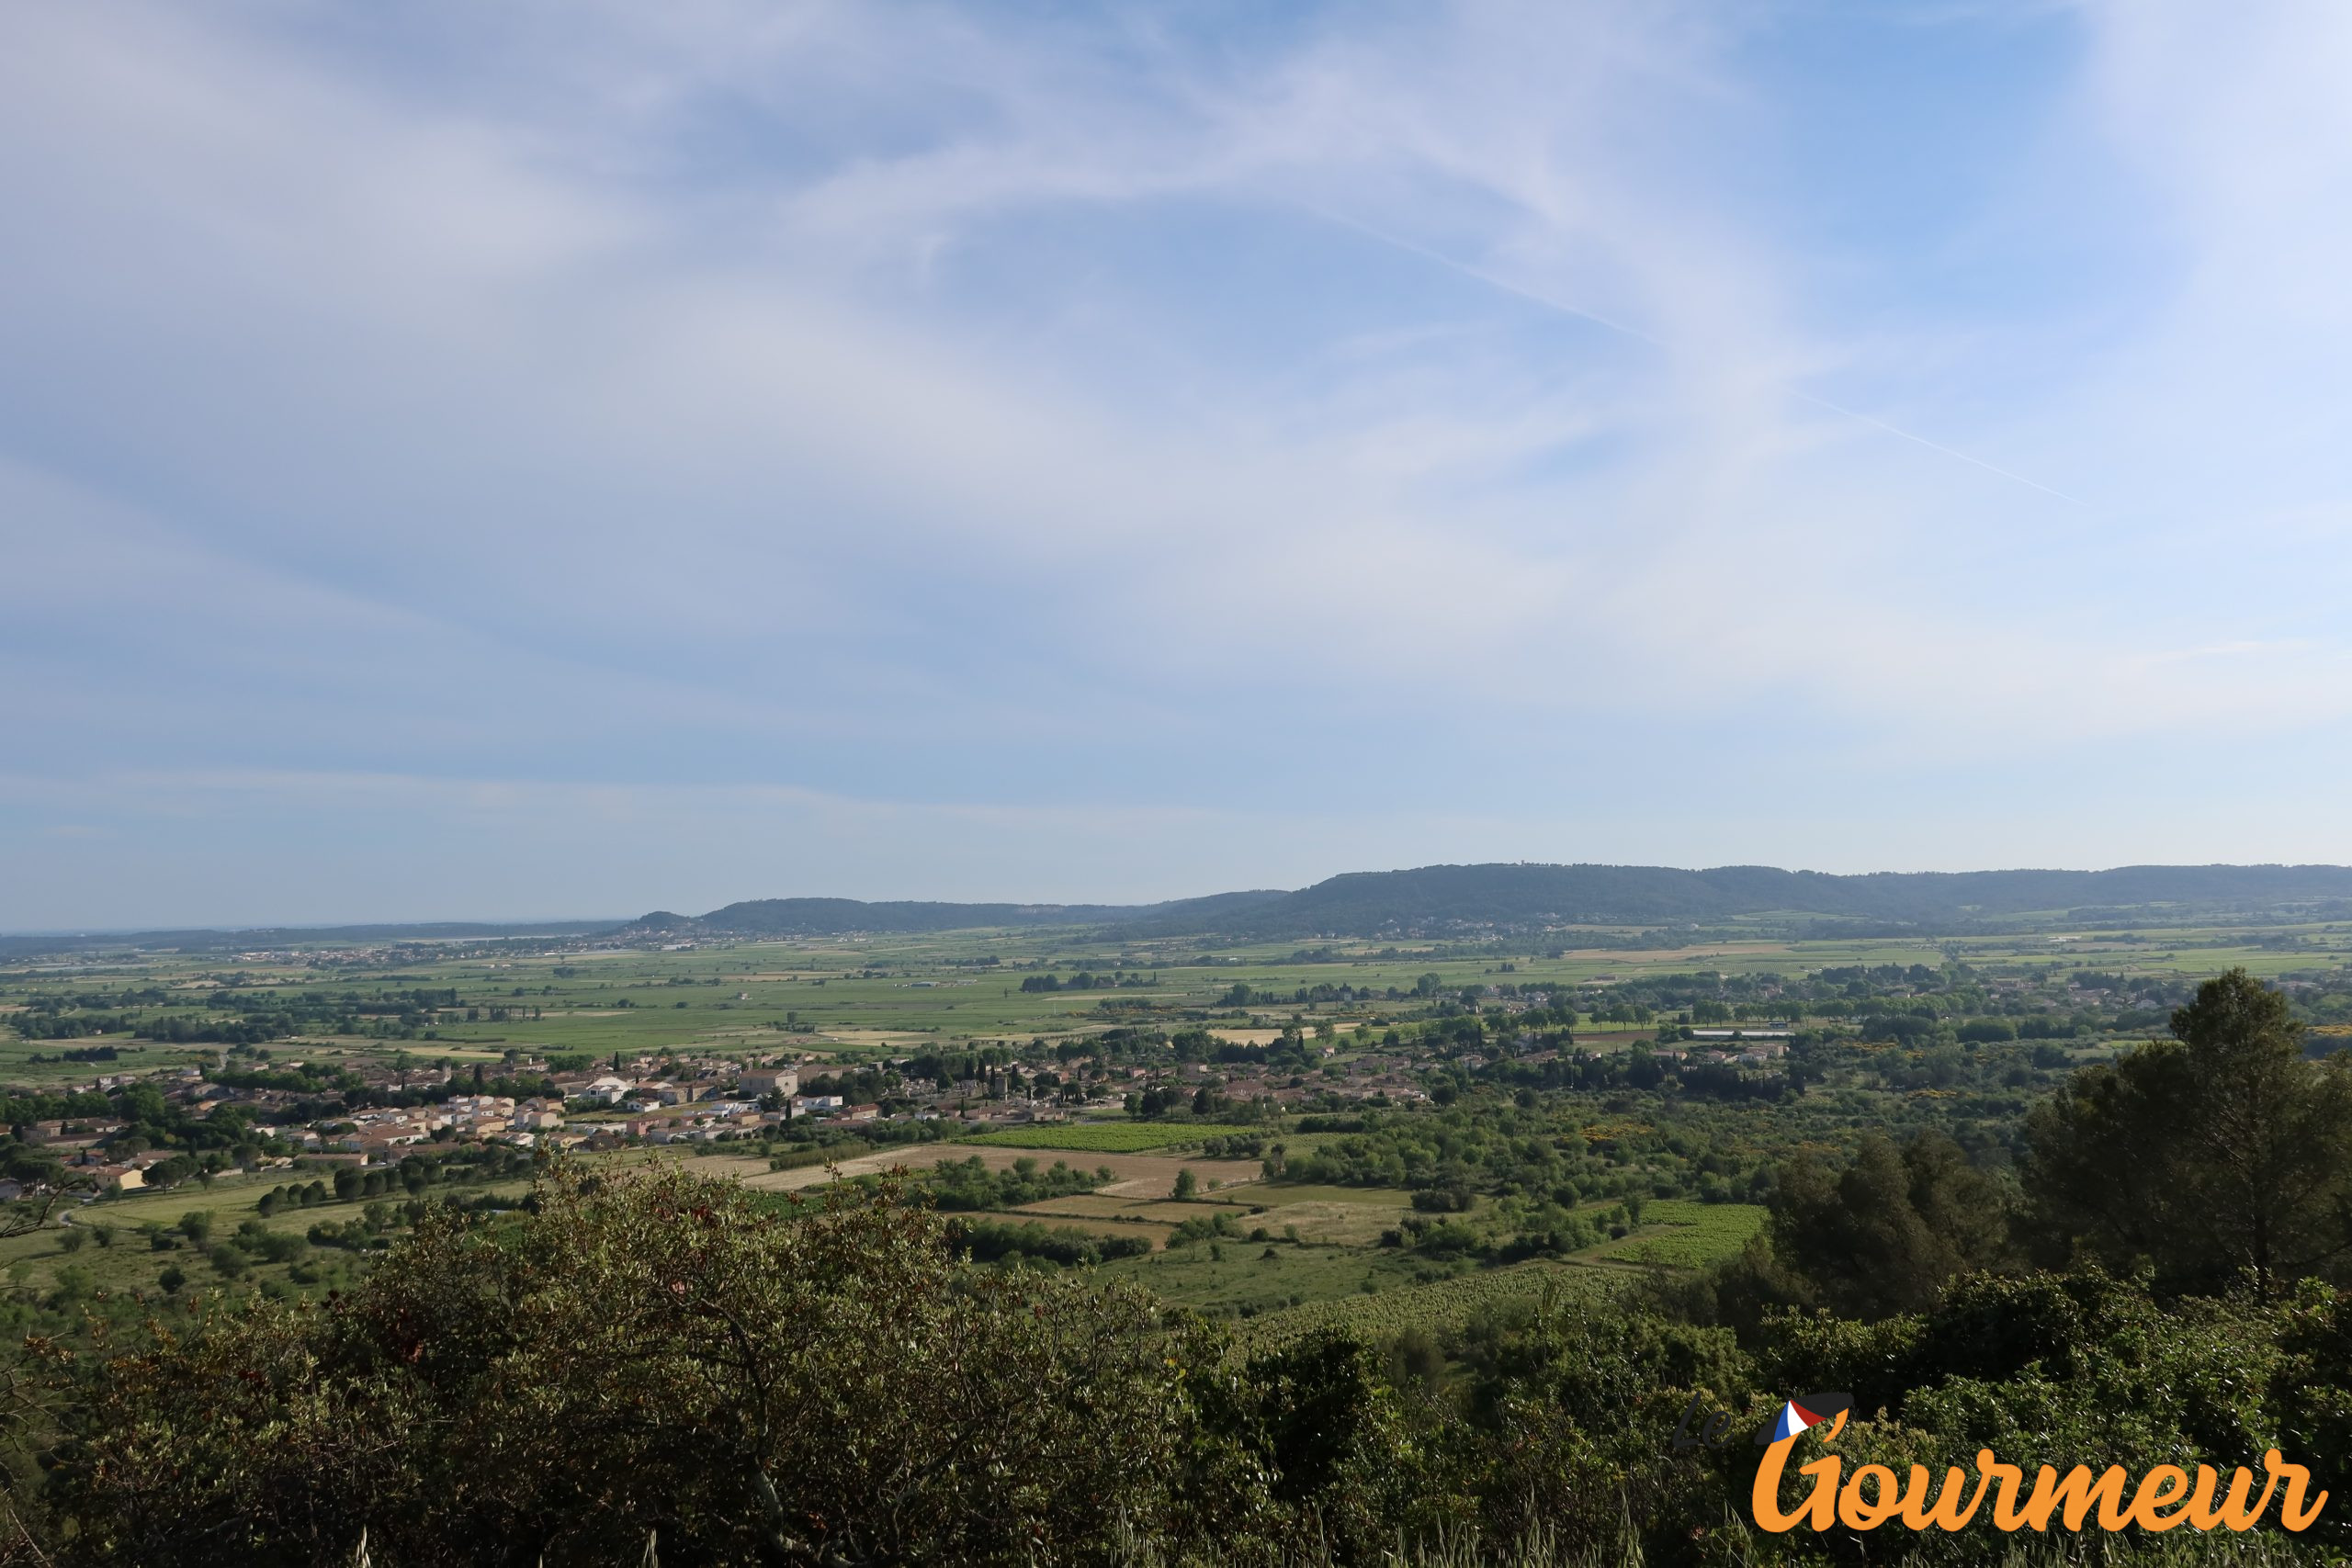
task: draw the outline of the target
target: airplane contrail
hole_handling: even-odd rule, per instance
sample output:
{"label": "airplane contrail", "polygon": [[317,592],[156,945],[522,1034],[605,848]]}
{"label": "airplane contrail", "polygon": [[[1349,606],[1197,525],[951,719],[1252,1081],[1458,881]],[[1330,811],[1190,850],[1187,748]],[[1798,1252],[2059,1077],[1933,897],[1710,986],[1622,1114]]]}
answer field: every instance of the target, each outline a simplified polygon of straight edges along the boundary
{"label": "airplane contrail", "polygon": [[1951,457],[2079,507],[2089,508],[2089,502],[2032,479],[1851,408],[1798,389],[1785,388],[1786,394]]}

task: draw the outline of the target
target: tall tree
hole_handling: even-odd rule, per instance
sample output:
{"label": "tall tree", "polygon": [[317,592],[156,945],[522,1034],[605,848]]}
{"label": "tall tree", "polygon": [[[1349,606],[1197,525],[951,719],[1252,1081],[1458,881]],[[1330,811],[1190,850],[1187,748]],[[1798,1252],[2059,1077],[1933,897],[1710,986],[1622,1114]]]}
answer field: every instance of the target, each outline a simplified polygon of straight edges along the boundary
{"label": "tall tree", "polygon": [[1999,1179],[1974,1168],[1951,1138],[1930,1129],[1900,1148],[1878,1134],[1864,1138],[1850,1165],[1835,1172],[1804,1155],[1782,1168],[1772,1199],[1770,1250],[1801,1284],[1800,1294],[1849,1315],[1871,1318],[1927,1308],[1956,1275],[2008,1262],[2012,1193]]}
{"label": "tall tree", "polygon": [[2302,1031],[2284,995],[2235,968],[2200,987],[2193,1002],[2172,1014],[2170,1041],[2151,1042],[2112,1063],[2082,1069],[2030,1116],[2024,1178],[2041,1245],[2050,1255],[2087,1256],[2119,1268],[2150,1261],[2169,1289],[2212,1289],[2243,1276],[2266,1292],[2307,1274],[2340,1274],[2352,1259],[2352,1055],[2305,1060]]}

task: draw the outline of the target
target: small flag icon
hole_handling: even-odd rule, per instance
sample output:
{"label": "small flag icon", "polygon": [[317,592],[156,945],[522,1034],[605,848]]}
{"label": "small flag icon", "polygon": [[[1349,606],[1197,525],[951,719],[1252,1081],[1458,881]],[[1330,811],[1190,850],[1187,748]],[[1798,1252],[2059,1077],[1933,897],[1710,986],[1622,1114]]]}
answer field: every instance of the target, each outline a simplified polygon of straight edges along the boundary
{"label": "small flag icon", "polygon": [[1829,1421],[1850,1409],[1851,1396],[1842,1393],[1815,1393],[1785,1402],[1776,1418],[1755,1439],[1759,1446],[1792,1438],[1817,1425]]}

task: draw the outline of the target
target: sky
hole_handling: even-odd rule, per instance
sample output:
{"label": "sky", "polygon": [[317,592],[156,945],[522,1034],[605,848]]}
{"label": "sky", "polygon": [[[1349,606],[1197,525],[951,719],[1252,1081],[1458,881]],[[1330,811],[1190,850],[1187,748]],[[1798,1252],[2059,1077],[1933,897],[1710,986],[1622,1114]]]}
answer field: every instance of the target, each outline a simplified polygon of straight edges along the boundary
{"label": "sky", "polygon": [[0,13],[0,930],[623,915],[779,895],[1136,901],[1440,862],[1514,860],[1904,870],[2227,861],[2352,862],[2352,7],[2184,0],[1052,6],[429,0],[405,5],[78,0]]}

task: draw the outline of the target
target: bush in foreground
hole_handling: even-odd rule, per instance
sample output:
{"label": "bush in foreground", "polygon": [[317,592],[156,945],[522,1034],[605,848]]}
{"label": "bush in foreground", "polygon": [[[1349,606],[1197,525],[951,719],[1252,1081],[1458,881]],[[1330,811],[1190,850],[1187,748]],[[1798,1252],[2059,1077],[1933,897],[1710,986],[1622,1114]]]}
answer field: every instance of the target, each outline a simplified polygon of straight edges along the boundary
{"label": "bush in foreground", "polygon": [[539,1213],[503,1227],[435,1217],[348,1293],[321,1305],[258,1303],[187,1340],[163,1336],[88,1381],[51,1482],[49,1503],[72,1558],[145,1563],[311,1563],[347,1555],[365,1530],[378,1561],[413,1564],[636,1562],[656,1530],[669,1562],[983,1562],[1082,1554],[1123,1529],[1159,1534],[1174,1528],[1189,1356],[1141,1293],[957,1266],[933,1213],[895,1201],[841,1198],[803,1216],[777,1217],[736,1187],[667,1172],[605,1185],[566,1171],[542,1183]]}
{"label": "bush in foreground", "polygon": [[[2002,1562],[2019,1543],[1993,1534],[1759,1537],[1741,1520],[1758,1451],[1745,1438],[1792,1393],[1843,1389],[1857,1398],[1846,1461],[1939,1464],[1989,1443],[2011,1462],[2245,1463],[2280,1444],[2341,1495],[2352,1427],[2352,1300],[2313,1281],[2292,1296],[2161,1302],[2136,1281],[2098,1274],[1964,1277],[1921,1311],[1867,1325],[1818,1313],[1772,1316],[1754,1343],[1577,1292],[1490,1303],[1445,1344],[1377,1346],[1337,1328],[1299,1336],[1244,1363],[1221,1334],[1126,1287],[961,1261],[974,1233],[890,1190],[841,1186],[797,1208],[672,1168],[605,1183],[558,1166],[523,1214],[431,1216],[379,1258],[357,1288],[322,1303],[171,1313],[196,1329],[57,1360],[62,1408],[23,1561],[154,1564],[350,1562],[363,1535],[381,1568],[645,1562],[649,1540],[674,1564],[1624,1562],[1689,1565]],[[2285,1561],[2344,1542],[2335,1515],[2309,1537],[2140,1543],[2132,1562]],[[2050,1547],[2112,1562],[2129,1543],[2089,1538]],[[1674,1440],[1722,1417],[1723,1446]]]}

